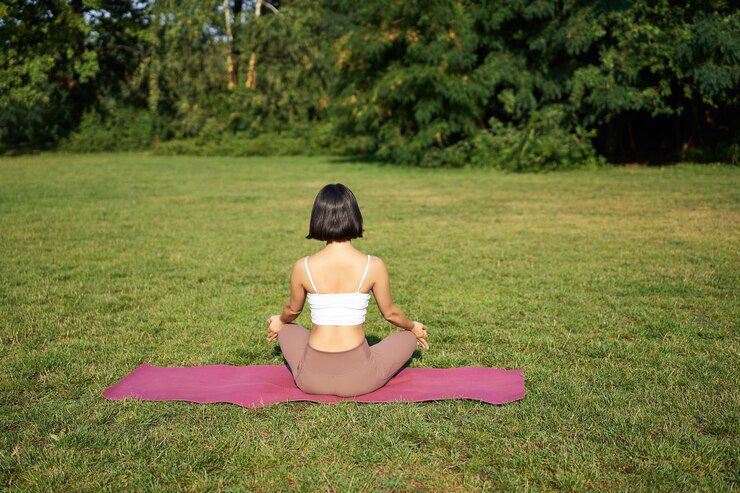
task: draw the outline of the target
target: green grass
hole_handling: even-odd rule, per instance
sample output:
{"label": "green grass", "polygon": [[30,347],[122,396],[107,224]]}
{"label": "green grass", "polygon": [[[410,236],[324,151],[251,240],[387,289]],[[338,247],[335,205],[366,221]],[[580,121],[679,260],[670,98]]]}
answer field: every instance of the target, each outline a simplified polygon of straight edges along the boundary
{"label": "green grass", "polygon": [[[324,158],[179,158],[138,155],[44,155],[0,159],[0,480],[18,490],[287,490],[291,489],[349,491],[394,490],[468,491],[473,490],[736,490],[739,484],[738,306],[740,171],[733,167],[684,165],[650,169],[614,169],[521,176],[481,170],[428,170],[345,162]],[[412,360],[415,367],[478,365],[525,370],[527,398],[501,407],[469,401],[377,405],[290,403],[250,410],[235,406],[103,400],[101,391],[144,361],[155,365],[280,364],[283,358],[265,339],[265,317],[278,311],[286,296],[290,263],[322,246],[304,239],[314,193],[327,182],[347,183],[359,197],[368,233],[356,246],[387,261],[397,303],[411,316],[429,325],[431,349]],[[373,309],[367,325],[369,336],[381,337],[392,330]],[[297,322],[310,323],[306,312]]]}

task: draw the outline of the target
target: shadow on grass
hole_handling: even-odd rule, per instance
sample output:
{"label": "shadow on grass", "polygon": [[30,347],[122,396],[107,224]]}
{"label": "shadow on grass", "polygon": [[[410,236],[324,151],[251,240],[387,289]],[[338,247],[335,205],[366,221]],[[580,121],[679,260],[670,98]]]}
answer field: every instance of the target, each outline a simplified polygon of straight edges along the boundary
{"label": "shadow on grass", "polygon": [[[608,168],[656,168],[669,167],[688,162],[699,162],[710,164],[718,162],[717,159],[694,157],[690,159],[670,154],[662,153],[647,154],[643,153],[635,156],[623,157],[622,159],[608,160],[603,167]],[[411,168],[416,170],[453,169],[465,169],[455,166],[419,166],[399,164],[387,159],[378,158],[371,155],[350,155],[344,156],[339,155],[327,157],[329,163],[342,165],[369,165],[385,167],[392,167]],[[488,169],[495,169],[493,166]]]}
{"label": "shadow on grass", "polygon": [[391,161],[368,155],[361,155],[347,155],[346,156],[338,155],[328,157],[328,162],[335,164],[361,164],[384,165],[394,165]]}

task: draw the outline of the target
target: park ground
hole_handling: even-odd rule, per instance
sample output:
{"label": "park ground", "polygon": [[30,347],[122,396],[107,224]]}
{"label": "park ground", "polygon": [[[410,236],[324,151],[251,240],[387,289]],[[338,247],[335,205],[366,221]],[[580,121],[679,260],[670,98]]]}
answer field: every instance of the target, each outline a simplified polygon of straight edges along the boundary
{"label": "park ground", "polygon": [[[490,170],[418,169],[326,158],[230,158],[44,154],[0,159],[0,481],[13,490],[84,491],[114,490],[395,491],[547,490],[730,491],[738,488],[739,411],[738,294],[740,263],[740,171],[734,167],[684,164],[657,168],[622,168],[542,174],[507,174]],[[416,354],[411,367],[487,366],[525,371],[526,399],[499,407],[466,400],[403,404],[339,404],[287,403],[252,410],[226,404],[207,405],[104,400],[100,392],[144,361],[155,365],[282,364],[280,353],[265,338],[266,317],[278,312],[286,296],[290,264],[322,246],[305,238],[312,201],[321,185],[340,181],[356,191],[365,218],[367,235],[355,245],[388,263],[397,305],[429,326],[431,350]],[[376,340],[393,329],[370,309],[367,336]],[[297,322],[309,324],[307,312]]]}

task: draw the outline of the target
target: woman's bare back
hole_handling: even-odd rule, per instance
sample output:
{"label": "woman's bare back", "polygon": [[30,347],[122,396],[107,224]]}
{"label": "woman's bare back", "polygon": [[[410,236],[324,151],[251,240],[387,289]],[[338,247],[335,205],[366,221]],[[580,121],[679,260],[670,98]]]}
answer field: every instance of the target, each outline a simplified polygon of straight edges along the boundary
{"label": "woman's bare back", "polygon": [[[369,292],[372,285],[371,273],[372,257],[368,268],[368,256],[354,247],[348,242],[343,243],[330,243],[325,248],[309,257],[308,262],[311,276],[318,292],[322,294],[345,293],[352,293],[357,291],[358,285],[367,267],[368,272],[359,290],[363,294]],[[318,325],[313,324],[309,340],[309,345],[317,350],[334,352],[352,349],[360,345],[365,338],[364,325],[346,326]],[[304,272],[305,279],[300,279],[306,292],[314,292],[308,274]]]}

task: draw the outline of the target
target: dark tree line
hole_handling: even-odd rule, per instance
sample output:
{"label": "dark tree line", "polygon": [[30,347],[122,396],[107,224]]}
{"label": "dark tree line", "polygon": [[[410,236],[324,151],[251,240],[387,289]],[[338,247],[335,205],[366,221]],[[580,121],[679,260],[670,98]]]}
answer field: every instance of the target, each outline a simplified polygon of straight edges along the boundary
{"label": "dark tree line", "polygon": [[85,151],[153,148],[159,152],[248,154],[298,152],[362,153],[407,164],[495,166],[512,169],[540,169],[574,167],[604,160],[737,160],[738,82],[740,75],[740,15],[730,2],[612,1],[415,1],[277,0],[41,1],[23,0],[0,5],[0,150],[7,152],[58,147]]}

